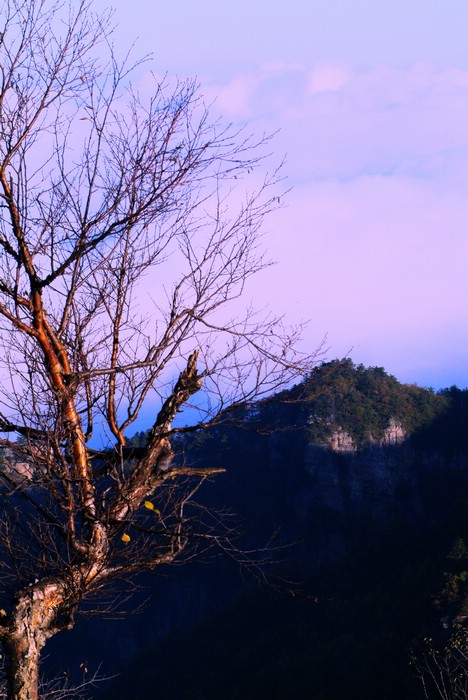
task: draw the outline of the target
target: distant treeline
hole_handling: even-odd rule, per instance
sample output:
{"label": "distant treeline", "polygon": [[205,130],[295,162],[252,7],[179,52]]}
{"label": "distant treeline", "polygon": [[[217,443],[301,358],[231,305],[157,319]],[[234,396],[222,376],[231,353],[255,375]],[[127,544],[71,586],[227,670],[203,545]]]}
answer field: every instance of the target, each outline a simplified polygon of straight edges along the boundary
{"label": "distant treeline", "polygon": [[[395,421],[407,433],[417,440],[426,441],[431,447],[468,446],[468,432],[464,429],[468,422],[468,389],[460,389],[455,386],[437,391],[412,384],[402,384],[382,367],[366,367],[362,364],[357,365],[347,358],[323,363],[312,371],[301,383],[268,399],[249,405],[226,417],[224,422],[226,426],[242,423],[263,433],[286,428],[307,430],[310,442],[325,443],[338,428],[347,432],[358,447],[369,441],[380,441],[391,421]],[[146,443],[146,431],[136,433],[129,441],[129,446],[140,447]],[[200,437],[195,440],[202,441],[207,438]]]}

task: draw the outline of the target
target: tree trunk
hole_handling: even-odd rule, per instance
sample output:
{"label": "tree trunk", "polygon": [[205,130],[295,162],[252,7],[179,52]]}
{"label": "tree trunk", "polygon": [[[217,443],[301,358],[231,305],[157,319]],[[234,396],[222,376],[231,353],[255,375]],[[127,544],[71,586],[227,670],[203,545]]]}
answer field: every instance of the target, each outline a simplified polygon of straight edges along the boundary
{"label": "tree trunk", "polygon": [[3,633],[3,645],[5,653],[5,667],[7,686],[7,700],[38,700],[39,666],[41,652],[48,638],[58,630],[54,623],[58,609],[63,601],[62,595],[62,587],[56,582],[50,581],[39,583],[20,592],[14,609],[11,615],[8,626]]}
{"label": "tree trunk", "polygon": [[34,635],[26,635],[23,638],[6,641],[5,646],[6,664],[7,696],[8,700],[38,700],[39,663],[41,647]]}

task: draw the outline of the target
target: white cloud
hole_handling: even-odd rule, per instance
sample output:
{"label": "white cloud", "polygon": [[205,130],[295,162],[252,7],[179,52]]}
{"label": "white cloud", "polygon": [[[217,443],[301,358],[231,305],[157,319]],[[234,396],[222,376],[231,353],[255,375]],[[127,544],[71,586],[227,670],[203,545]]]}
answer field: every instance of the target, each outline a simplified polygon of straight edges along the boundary
{"label": "white cloud", "polygon": [[321,64],[308,69],[298,64],[277,63],[259,67],[256,71],[237,76],[224,85],[210,84],[203,88],[210,95],[219,95],[217,107],[227,119],[244,120],[273,132],[281,130],[275,147],[288,153],[289,171],[293,179],[340,177],[350,178],[364,173],[381,174],[405,174],[416,177],[453,177],[454,165],[457,172],[468,154],[468,72],[453,69],[441,71],[426,63],[418,63],[401,70],[380,65],[365,71],[354,71],[348,66],[333,64]]}
{"label": "white cloud", "polygon": [[349,70],[346,66],[335,64],[322,64],[312,69],[309,74],[308,85],[308,94],[313,95],[325,92],[339,92],[346,84],[349,74]]}
{"label": "white cloud", "polygon": [[[468,210],[462,186],[457,191],[440,190],[434,183],[394,177],[365,176],[347,181],[334,180],[300,186],[291,194],[290,209],[278,213],[273,223],[269,249],[279,262],[257,288],[257,299],[265,299],[292,319],[310,318],[312,323],[306,337],[307,347],[315,345],[324,333],[328,333],[332,356],[345,354],[352,346],[357,360],[386,366],[409,382],[413,370],[413,380],[428,384],[438,384],[431,376],[430,366],[441,376],[440,366],[454,364],[466,368],[458,381],[468,384],[468,285],[466,275],[468,255]],[[416,371],[419,365],[427,367],[426,374]]]}
{"label": "white cloud", "polygon": [[346,353],[353,346],[355,360],[386,366],[401,378],[437,385],[450,376],[450,366],[458,369],[461,384],[468,382],[468,283],[466,273],[468,251],[468,72],[457,69],[440,70],[422,61],[400,70],[382,64],[363,71],[335,63],[306,66],[286,63],[264,66],[221,87],[220,105],[229,111],[224,116],[251,122],[256,130],[271,132],[281,128],[274,145],[279,156],[287,151],[287,172],[294,187],[287,208],[277,213],[270,222],[269,251],[281,264],[264,275],[252,292],[260,303],[268,302],[294,320],[310,317],[313,322],[306,341],[310,349],[328,331],[332,356]]}

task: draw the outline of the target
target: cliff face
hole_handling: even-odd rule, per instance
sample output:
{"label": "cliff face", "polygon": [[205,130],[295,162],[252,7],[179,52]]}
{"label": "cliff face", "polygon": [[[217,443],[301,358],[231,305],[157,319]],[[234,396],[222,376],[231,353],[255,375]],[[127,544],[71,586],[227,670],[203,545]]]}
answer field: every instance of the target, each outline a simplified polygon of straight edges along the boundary
{"label": "cliff face", "polygon": [[334,432],[325,446],[309,443],[305,446],[304,468],[309,478],[308,492],[309,499],[302,497],[302,508],[311,511],[317,508],[327,508],[334,512],[346,517],[364,516],[374,518],[391,517],[399,513],[410,515],[408,511],[408,500],[412,512],[419,510],[417,458],[409,444],[409,436],[399,424],[392,419],[380,440],[376,440],[371,437],[365,445],[358,447],[348,433],[341,429]]}
{"label": "cliff face", "polygon": [[[274,434],[268,437],[263,463],[255,465],[262,472],[262,481],[276,498],[275,525],[286,530],[291,540],[306,542],[302,550],[302,565],[305,571],[312,572],[346,554],[376,529],[385,528],[387,523],[406,522],[410,528],[429,528],[447,515],[451,502],[463,493],[468,481],[468,452],[458,449],[425,449],[396,419],[391,419],[379,439],[370,437],[359,445],[346,430],[338,428],[325,440],[313,441],[304,433]],[[244,488],[248,488],[248,475],[242,470]]]}

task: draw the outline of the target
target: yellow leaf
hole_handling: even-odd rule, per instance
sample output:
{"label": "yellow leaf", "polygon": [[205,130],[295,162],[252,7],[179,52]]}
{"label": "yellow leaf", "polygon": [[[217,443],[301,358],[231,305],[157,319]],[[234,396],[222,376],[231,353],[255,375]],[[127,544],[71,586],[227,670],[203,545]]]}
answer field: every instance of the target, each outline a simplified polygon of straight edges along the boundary
{"label": "yellow leaf", "polygon": [[128,543],[131,539],[129,535],[126,533],[124,533],[121,538],[121,539],[124,543]]}
{"label": "yellow leaf", "polygon": [[161,514],[161,513],[159,509],[154,509],[154,511],[159,517]]}
{"label": "yellow leaf", "polygon": [[145,508],[149,509],[150,510],[154,510],[154,504],[151,502],[147,500],[144,503]]}

